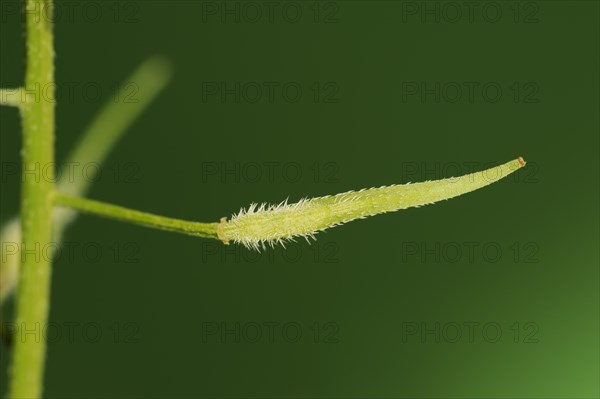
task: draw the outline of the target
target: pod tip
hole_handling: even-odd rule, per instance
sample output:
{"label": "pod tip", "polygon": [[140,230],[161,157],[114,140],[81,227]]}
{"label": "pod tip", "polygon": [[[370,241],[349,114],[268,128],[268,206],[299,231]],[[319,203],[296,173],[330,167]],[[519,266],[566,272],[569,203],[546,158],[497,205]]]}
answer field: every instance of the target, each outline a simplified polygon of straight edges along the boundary
{"label": "pod tip", "polygon": [[518,161],[522,167],[526,165],[526,161],[522,158],[524,157],[519,156],[517,160],[518,160]]}

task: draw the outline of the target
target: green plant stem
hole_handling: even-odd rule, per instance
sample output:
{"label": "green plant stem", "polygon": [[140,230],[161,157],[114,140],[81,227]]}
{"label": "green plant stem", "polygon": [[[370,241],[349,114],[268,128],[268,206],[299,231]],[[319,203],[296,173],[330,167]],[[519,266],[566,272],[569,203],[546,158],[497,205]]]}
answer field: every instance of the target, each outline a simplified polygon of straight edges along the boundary
{"label": "green plant stem", "polygon": [[[91,164],[103,164],[110,151],[121,138],[123,134],[137,119],[140,114],[149,106],[170,80],[171,68],[169,61],[162,56],[154,56],[144,61],[122,84],[118,90],[118,100],[109,100],[91,122],[66,160],[65,165],[76,165],[80,167]],[[73,195],[85,195],[91,183],[90,179],[85,179],[82,173],[75,173],[70,181],[60,181],[57,188],[61,191]]]}
{"label": "green plant stem", "polygon": [[[72,150],[64,163],[65,167],[74,166],[80,169],[89,164],[101,166],[114,146],[138,117],[153,101],[168,83],[171,76],[170,63],[163,57],[155,56],[145,60],[123,83],[117,93],[130,93],[132,87],[139,90],[134,98],[126,100],[122,94],[117,102],[112,98],[108,101],[84,131],[76,146]],[[0,308],[13,291],[18,280],[20,264],[20,250],[7,255],[1,252],[7,249],[3,246],[0,251]],[[83,173],[64,173],[57,176],[56,189],[69,195],[85,196],[91,185],[90,179],[85,179]],[[60,244],[65,229],[76,219],[77,211],[65,208],[54,208],[53,244]],[[17,244],[21,242],[20,219],[16,217],[4,224],[0,230],[0,242]],[[6,105],[10,101],[24,100],[23,90],[19,89],[0,89],[0,105]]]}
{"label": "green plant stem", "polygon": [[0,88],[0,105],[16,107],[21,108],[22,104],[22,88]]}
{"label": "green plant stem", "polygon": [[152,214],[84,198],[72,196],[63,193],[57,192],[54,197],[54,201],[56,205],[72,208],[83,212],[114,219],[157,229],[171,231],[199,237],[213,238],[218,239],[217,230],[220,223],[203,223],[181,220]]}
{"label": "green plant stem", "polygon": [[[169,82],[171,75],[171,67],[168,60],[160,56],[154,56],[144,61],[122,84],[118,89],[119,101],[110,100],[103,107],[84,132],[75,147],[69,154],[63,165],[75,165],[80,169],[90,164],[103,165],[110,151],[123,136],[123,134],[149,106]],[[57,189],[61,192],[75,196],[85,196],[91,186],[91,180],[84,178],[83,173],[75,173],[68,179],[58,180]],[[60,241],[66,227],[75,219],[76,213],[69,209],[55,209],[54,242]],[[123,94],[128,93],[133,89],[139,90],[133,98],[128,98]]]}
{"label": "green plant stem", "polygon": [[[53,205],[52,200],[54,178],[41,177],[40,169],[54,163],[54,146],[55,106],[53,101],[41,98],[36,101],[23,103],[20,108],[22,117],[23,133],[23,154],[21,209],[22,248],[21,269],[16,308],[16,322],[19,329],[30,331],[41,331],[46,325],[48,316],[50,295],[51,267],[50,260],[41,255],[41,248],[51,242]],[[45,87],[47,98],[54,98],[54,81],[54,54],[52,24],[50,18],[43,18],[42,15],[51,15],[52,0],[27,0],[26,39],[26,55],[27,67],[25,77],[25,88]],[[42,392],[46,345],[44,339],[40,339],[38,334],[19,337],[15,340],[11,377],[10,398],[39,398]]]}

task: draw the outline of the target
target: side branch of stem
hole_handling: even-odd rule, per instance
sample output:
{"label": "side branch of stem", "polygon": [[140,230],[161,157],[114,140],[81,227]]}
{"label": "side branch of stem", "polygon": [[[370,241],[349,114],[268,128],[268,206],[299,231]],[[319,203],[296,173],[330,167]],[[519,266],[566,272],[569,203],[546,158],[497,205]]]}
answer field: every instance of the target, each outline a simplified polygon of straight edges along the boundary
{"label": "side branch of stem", "polygon": [[20,88],[0,88],[0,105],[13,107],[22,108],[23,104],[23,89],[19,87]]}
{"label": "side branch of stem", "polygon": [[54,201],[56,205],[67,207],[87,213],[157,229],[171,231],[194,236],[212,238],[218,239],[218,223],[203,223],[183,220],[161,216],[106,203],[56,192],[54,196]]}

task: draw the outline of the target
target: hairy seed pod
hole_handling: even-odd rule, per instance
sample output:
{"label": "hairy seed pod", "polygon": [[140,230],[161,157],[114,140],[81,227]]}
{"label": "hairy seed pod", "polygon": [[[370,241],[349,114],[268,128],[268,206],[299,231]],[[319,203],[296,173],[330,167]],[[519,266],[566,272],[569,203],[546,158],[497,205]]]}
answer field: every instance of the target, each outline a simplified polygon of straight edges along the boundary
{"label": "hairy seed pod", "polygon": [[523,158],[519,158],[496,167],[458,177],[418,183],[386,186],[347,192],[331,196],[303,199],[296,203],[288,204],[287,200],[277,205],[253,204],[247,209],[242,209],[228,221],[223,217],[218,229],[218,237],[227,244],[232,241],[256,250],[293,240],[297,237],[312,238],[320,231],[358,219],[383,213],[430,204],[455,197],[478,189],[502,179],[525,165]]}

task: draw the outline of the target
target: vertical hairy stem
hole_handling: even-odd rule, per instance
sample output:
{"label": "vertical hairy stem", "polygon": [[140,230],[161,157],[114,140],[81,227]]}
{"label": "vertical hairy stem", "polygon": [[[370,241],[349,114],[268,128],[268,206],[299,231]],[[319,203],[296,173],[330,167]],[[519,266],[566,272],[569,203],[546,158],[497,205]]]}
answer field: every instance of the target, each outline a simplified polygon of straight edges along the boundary
{"label": "vertical hairy stem", "polygon": [[21,273],[18,290],[16,314],[17,328],[21,331],[35,331],[35,334],[20,334],[16,337],[12,362],[10,398],[36,398],[41,397],[46,345],[40,334],[48,319],[51,271],[50,260],[41,255],[41,249],[51,241],[53,176],[42,176],[40,171],[54,162],[54,63],[53,35],[51,19],[52,11],[52,0],[26,0],[26,59],[27,65],[24,88],[28,93],[28,98],[21,106],[23,133],[23,156],[21,206],[22,252],[21,261]]}

